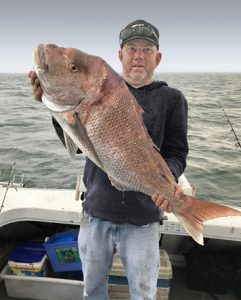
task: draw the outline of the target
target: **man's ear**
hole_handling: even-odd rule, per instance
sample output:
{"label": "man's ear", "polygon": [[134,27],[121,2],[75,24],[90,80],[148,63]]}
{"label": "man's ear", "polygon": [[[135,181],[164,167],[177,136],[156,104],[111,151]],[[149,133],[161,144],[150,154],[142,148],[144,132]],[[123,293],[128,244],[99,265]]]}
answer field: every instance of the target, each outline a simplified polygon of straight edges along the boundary
{"label": "man's ear", "polygon": [[119,59],[121,61],[122,61],[123,55],[121,49],[120,49],[118,53]]}
{"label": "man's ear", "polygon": [[156,66],[158,66],[162,58],[162,53],[160,52],[158,52],[156,58]]}

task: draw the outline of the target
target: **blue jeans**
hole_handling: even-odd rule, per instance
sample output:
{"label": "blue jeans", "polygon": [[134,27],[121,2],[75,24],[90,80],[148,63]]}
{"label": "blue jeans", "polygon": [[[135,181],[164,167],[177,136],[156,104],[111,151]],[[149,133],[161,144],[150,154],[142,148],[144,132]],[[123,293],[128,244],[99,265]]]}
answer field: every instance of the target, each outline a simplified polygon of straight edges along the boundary
{"label": "blue jeans", "polygon": [[84,213],[81,222],[78,241],[80,257],[81,258],[84,277],[84,291],[83,300],[105,300],[109,299],[108,294],[108,273],[111,268],[114,254],[118,253],[122,261],[127,276],[131,300],[156,300],[157,282],[159,271],[160,258],[159,253],[159,223],[155,223],[144,226],[136,226],[129,224],[114,224],[108,221],[104,221],[98,218],[93,218]]}

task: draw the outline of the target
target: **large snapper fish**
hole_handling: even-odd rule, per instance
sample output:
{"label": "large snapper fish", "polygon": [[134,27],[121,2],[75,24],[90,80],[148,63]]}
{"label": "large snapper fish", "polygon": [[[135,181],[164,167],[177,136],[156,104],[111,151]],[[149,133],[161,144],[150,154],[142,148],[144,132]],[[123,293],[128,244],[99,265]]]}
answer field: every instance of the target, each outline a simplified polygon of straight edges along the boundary
{"label": "large snapper fish", "polygon": [[173,208],[173,212],[187,231],[197,243],[203,244],[203,222],[210,219],[226,216],[241,216],[241,211],[236,210],[222,205],[184,195],[180,198],[175,198],[174,194],[176,183],[166,163],[148,135],[142,119],[142,109],[129,91],[124,81],[105,61],[98,57],[90,55],[76,49],[59,47],[55,45],[47,45],[39,44],[33,54],[33,65],[43,91],[42,101],[52,113],[63,129],[67,148],[72,157],[78,148],[97,165],[106,172],[113,186],[122,191],[128,190],[142,192],[151,196],[155,193],[164,195],[170,202]]}

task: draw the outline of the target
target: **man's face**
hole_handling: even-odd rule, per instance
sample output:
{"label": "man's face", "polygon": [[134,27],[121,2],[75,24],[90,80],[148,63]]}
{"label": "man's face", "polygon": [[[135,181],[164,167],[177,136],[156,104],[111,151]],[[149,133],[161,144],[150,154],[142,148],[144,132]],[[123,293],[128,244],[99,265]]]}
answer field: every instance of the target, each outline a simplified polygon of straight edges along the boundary
{"label": "man's face", "polygon": [[152,81],[153,74],[155,69],[158,65],[161,59],[161,53],[158,51],[156,46],[152,43],[148,41],[140,39],[136,39],[129,42],[125,43],[123,47],[119,52],[119,58],[122,64],[123,72],[123,78],[130,84],[135,87],[139,87],[148,84]]}

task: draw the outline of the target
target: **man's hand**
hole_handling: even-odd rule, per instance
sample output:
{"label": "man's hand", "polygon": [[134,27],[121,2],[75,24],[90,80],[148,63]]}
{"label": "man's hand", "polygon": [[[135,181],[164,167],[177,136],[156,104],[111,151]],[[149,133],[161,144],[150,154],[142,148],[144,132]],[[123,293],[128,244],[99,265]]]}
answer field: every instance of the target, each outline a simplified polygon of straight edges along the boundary
{"label": "man's hand", "polygon": [[[174,210],[173,209],[171,205],[167,199],[166,199],[164,195],[153,194],[152,199],[152,200],[156,205],[157,206],[163,211],[170,213]],[[181,187],[177,184],[174,185],[175,191],[174,197],[179,198],[183,195],[183,191]]]}
{"label": "man's hand", "polygon": [[41,87],[38,78],[37,80],[37,76],[35,72],[34,71],[30,71],[28,75],[28,77],[29,77],[31,81],[30,80],[32,87],[33,85],[33,95],[34,99],[38,101],[43,101],[41,100],[43,92],[43,91]]}

